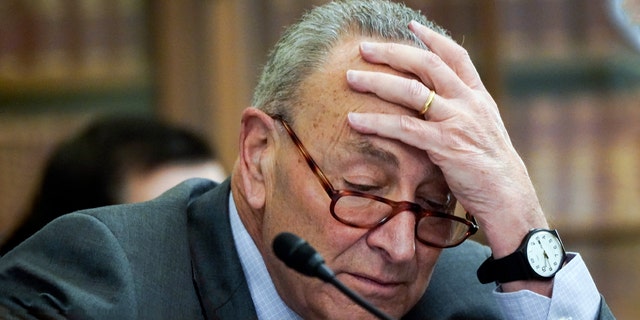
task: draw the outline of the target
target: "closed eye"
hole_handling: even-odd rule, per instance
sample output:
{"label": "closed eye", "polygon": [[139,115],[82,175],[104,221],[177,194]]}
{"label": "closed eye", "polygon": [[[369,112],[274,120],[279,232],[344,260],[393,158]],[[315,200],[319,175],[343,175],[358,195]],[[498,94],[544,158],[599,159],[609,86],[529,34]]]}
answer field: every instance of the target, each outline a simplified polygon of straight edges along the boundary
{"label": "closed eye", "polygon": [[360,192],[367,193],[375,191],[380,190],[380,187],[378,186],[362,184],[353,183],[346,180],[344,180],[345,185],[347,189]]}
{"label": "closed eye", "polygon": [[438,212],[446,213],[449,211],[447,205],[439,203],[435,201],[424,199],[418,199],[417,203],[419,204],[425,209]]}

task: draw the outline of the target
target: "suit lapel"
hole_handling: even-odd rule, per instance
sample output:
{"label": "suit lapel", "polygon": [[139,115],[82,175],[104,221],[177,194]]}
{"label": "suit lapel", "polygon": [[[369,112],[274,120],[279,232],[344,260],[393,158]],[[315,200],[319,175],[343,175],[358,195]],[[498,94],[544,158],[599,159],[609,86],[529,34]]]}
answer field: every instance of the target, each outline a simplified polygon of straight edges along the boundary
{"label": "suit lapel", "polygon": [[194,284],[199,296],[205,318],[210,319],[256,319],[257,316],[234,243],[230,224],[228,202],[230,190],[229,178],[217,187],[197,198],[189,207],[188,218],[189,238]]}

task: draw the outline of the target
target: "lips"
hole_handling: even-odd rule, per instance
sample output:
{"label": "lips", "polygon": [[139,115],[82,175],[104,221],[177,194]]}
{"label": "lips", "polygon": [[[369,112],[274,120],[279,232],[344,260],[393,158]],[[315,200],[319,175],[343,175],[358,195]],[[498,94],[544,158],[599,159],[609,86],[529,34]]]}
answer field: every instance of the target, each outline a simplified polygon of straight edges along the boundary
{"label": "lips", "polygon": [[388,299],[392,297],[397,297],[399,291],[404,287],[405,282],[396,280],[382,278],[364,274],[348,273],[343,273],[342,276],[345,283],[353,289],[357,291],[361,294],[370,298],[383,298]]}

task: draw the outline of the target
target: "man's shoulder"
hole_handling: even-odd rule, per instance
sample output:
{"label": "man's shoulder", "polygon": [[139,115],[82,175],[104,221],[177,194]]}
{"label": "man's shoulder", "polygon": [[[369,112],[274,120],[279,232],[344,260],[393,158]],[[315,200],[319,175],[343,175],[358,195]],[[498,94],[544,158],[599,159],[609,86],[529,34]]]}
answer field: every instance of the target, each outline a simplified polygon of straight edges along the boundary
{"label": "man's shoulder", "polygon": [[445,290],[452,292],[460,296],[467,294],[470,296],[478,295],[482,296],[493,291],[496,285],[492,284],[484,285],[479,282],[476,275],[477,270],[480,265],[491,253],[488,247],[473,241],[468,240],[456,247],[443,250],[434,270],[430,284],[429,289],[439,293]]}
{"label": "man's shoulder", "polygon": [[135,221],[146,221],[145,223],[159,222],[167,218],[183,216],[193,202],[202,197],[209,192],[213,192],[219,184],[210,180],[199,178],[194,178],[185,181],[168,190],[156,198],[148,201],[136,203],[115,205],[84,210],[77,214],[90,215],[107,224],[119,221],[125,220],[129,223],[135,223]]}
{"label": "man's shoulder", "polygon": [[225,190],[218,190],[223,186],[210,180],[197,178],[184,181],[153,200],[137,203],[116,205],[79,211],[62,217],[62,221],[67,219],[66,225],[74,225],[79,220],[92,220],[96,223],[104,225],[122,244],[132,243],[138,246],[148,243],[158,246],[162,244],[170,245],[173,241],[177,241],[181,238],[186,241],[191,215],[201,214],[194,211],[203,209],[196,209],[195,202],[207,202],[209,210],[215,210],[221,204],[213,204],[214,194],[219,193],[225,193]]}
{"label": "man's shoulder", "polygon": [[[196,202],[210,205],[227,195],[228,190],[208,180],[198,179],[184,182],[155,199],[144,203],[111,206],[80,211],[62,216],[53,221],[0,259],[0,304],[10,308],[21,309],[31,301],[44,311],[55,307],[51,301],[62,304],[64,308],[76,308],[80,318],[91,318],[96,315],[106,318],[136,318],[136,312],[170,318],[190,313],[196,315],[202,313],[194,290],[189,237],[192,211],[203,211],[204,205],[194,206]],[[56,293],[42,298],[32,294],[44,284]],[[166,304],[170,295],[172,304]],[[21,301],[18,306],[14,301]],[[12,288],[10,292],[4,288]]]}
{"label": "man's shoulder", "polygon": [[502,317],[492,294],[495,284],[482,284],[477,280],[476,271],[479,266],[490,254],[489,248],[474,241],[468,240],[456,247],[443,250],[434,270],[432,277],[426,292],[419,302],[406,318],[413,319],[437,318],[442,319],[493,319]]}
{"label": "man's shoulder", "polygon": [[479,264],[483,262],[485,259],[491,255],[491,251],[489,247],[472,240],[467,240],[458,246],[452,248],[444,249],[442,253],[438,263],[442,264],[450,262],[456,262],[456,264],[460,262],[464,262],[473,263],[477,262],[479,268]]}

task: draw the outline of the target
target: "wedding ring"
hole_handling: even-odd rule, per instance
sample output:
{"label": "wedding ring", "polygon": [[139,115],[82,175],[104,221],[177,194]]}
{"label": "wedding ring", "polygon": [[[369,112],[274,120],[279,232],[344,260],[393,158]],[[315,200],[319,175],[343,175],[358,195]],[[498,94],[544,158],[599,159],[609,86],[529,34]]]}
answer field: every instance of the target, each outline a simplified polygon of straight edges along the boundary
{"label": "wedding ring", "polygon": [[436,94],[434,90],[430,90],[429,94],[426,101],[423,106],[422,110],[419,112],[419,116],[424,116],[427,112],[430,107],[430,106],[434,99],[435,95]]}

